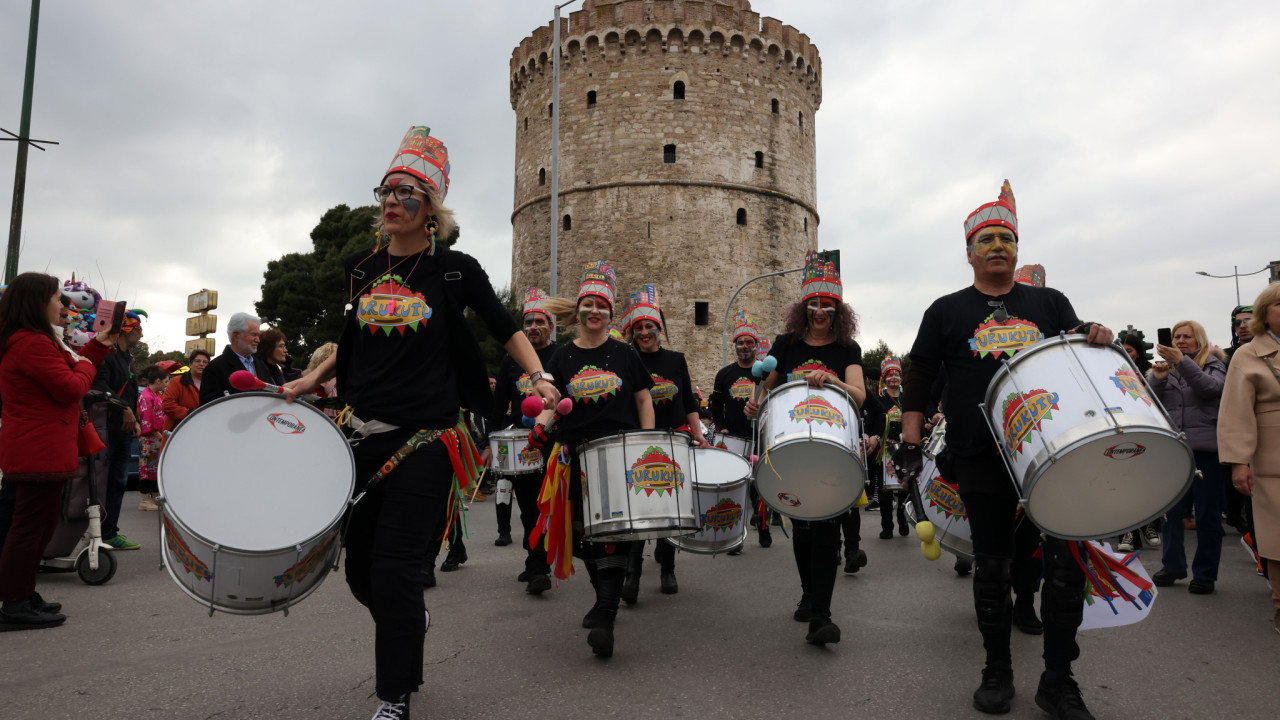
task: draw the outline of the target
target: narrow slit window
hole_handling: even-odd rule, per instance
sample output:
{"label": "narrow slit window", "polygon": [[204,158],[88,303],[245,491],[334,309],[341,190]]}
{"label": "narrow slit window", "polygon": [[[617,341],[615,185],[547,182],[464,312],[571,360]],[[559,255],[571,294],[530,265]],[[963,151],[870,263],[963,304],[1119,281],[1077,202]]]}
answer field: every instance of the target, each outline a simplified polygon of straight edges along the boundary
{"label": "narrow slit window", "polygon": [[545,185],[546,181],[546,172],[545,168],[540,168],[539,171],[538,183],[540,186]]}
{"label": "narrow slit window", "polygon": [[747,213],[745,208],[738,208],[736,215],[736,224],[740,226],[745,226],[747,223]]}
{"label": "narrow slit window", "polygon": [[699,302],[695,302],[695,326],[705,326],[709,325],[709,303],[707,302],[697,301]]}
{"label": "narrow slit window", "polygon": [[554,104],[549,104],[548,107],[548,117],[552,117],[554,114]]}
{"label": "narrow slit window", "polygon": [[771,100],[771,107],[772,113],[777,114],[780,112],[779,101],[775,98]]}
{"label": "narrow slit window", "polygon": [[567,214],[563,216],[562,227],[563,231],[568,231],[572,229],[572,222],[571,215]]}
{"label": "narrow slit window", "polygon": [[587,96],[587,107],[594,107],[597,102],[597,91],[588,91]]}
{"label": "narrow slit window", "polygon": [[664,145],[663,158],[664,163],[675,163],[676,159],[676,146],[673,144]]}
{"label": "narrow slit window", "polygon": [[527,131],[528,127],[528,119],[527,115],[524,119],[524,130]]}
{"label": "narrow slit window", "polygon": [[764,157],[763,152],[757,151],[754,156],[755,158],[755,168],[764,168]]}

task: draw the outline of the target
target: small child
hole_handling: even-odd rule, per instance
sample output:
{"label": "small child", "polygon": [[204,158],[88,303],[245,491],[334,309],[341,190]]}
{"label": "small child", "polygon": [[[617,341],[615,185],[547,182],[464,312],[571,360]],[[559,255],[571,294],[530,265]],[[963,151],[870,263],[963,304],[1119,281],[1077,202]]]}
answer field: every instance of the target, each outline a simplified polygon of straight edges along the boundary
{"label": "small child", "polygon": [[141,499],[139,510],[155,512],[158,508],[154,501],[154,495],[158,492],[157,469],[159,456],[163,441],[164,417],[162,395],[170,376],[157,366],[153,365],[143,369],[140,377],[144,385],[138,400],[138,412],[140,427],[139,452],[139,488]]}

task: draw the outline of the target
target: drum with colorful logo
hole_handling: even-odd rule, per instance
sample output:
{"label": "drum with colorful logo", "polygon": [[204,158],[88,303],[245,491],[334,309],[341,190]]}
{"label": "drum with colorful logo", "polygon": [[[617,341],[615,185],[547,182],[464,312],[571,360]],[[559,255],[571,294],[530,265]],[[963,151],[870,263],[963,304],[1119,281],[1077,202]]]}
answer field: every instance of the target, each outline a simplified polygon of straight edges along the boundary
{"label": "drum with colorful logo", "polygon": [[670,542],[681,550],[699,554],[719,554],[740,548],[746,537],[746,519],[750,514],[748,491],[751,467],[747,460],[731,451],[712,447],[697,447],[692,449],[693,467],[693,486],[695,493],[700,529],[696,534],[685,537],[671,537]]}
{"label": "drum with colorful logo", "polygon": [[687,535],[697,532],[700,528],[692,482],[691,437],[685,433],[653,430],[633,430],[579,444],[577,452],[581,474],[584,539],[599,542],[640,540]]}
{"label": "drum with colorful logo", "polygon": [[248,616],[285,610],[317,589],[339,553],[339,526],[355,484],[355,462],[346,436],[323,412],[305,403],[286,404],[279,394],[248,392],[219,398],[192,411],[175,429],[161,453],[158,466],[161,512],[160,535],[164,566],[183,592],[213,610]]}
{"label": "drum with colorful logo", "polygon": [[897,450],[897,443],[889,443],[884,452],[882,460],[883,482],[882,491],[887,492],[902,491],[904,487],[903,483],[899,477],[891,461],[892,454]]}
{"label": "drum with colorful logo", "polygon": [[988,385],[983,412],[1012,475],[1028,515],[1042,531],[1060,538],[1082,540],[1117,535],[1141,526],[1166,512],[1187,492],[1195,472],[1193,453],[1184,436],[1173,428],[1168,416],[1128,357],[1118,346],[1092,346],[1083,337],[1062,335],[1022,350],[1011,360],[1006,359]]}
{"label": "drum with colorful logo", "polygon": [[856,405],[844,391],[833,387],[814,388],[801,380],[787,383],[773,389],[763,403],[759,415],[760,445],[763,450],[755,467],[754,477],[760,497],[774,510],[795,519],[820,520],[837,516],[851,508],[862,493],[867,475],[859,450],[861,438],[860,416]]}
{"label": "drum with colorful logo", "polygon": [[489,441],[491,456],[491,466],[494,473],[505,476],[516,476],[542,472],[544,463],[541,453],[536,448],[530,448],[528,442],[529,430],[512,428],[489,433]]}
{"label": "drum with colorful logo", "polygon": [[923,447],[923,453],[926,458],[935,459],[945,451],[946,445],[945,439],[946,427],[945,417],[934,427]]}
{"label": "drum with colorful logo", "polygon": [[943,478],[934,459],[927,459],[918,480],[925,518],[915,518],[914,503],[905,503],[906,517],[913,527],[920,520],[929,520],[933,525],[936,538],[943,548],[955,555],[972,560],[974,556],[972,537],[966,510],[959,494],[958,487]]}
{"label": "drum with colorful logo", "polygon": [[749,458],[750,454],[750,442],[748,439],[739,437],[721,432],[716,432],[706,438],[712,447],[727,450],[743,458]]}

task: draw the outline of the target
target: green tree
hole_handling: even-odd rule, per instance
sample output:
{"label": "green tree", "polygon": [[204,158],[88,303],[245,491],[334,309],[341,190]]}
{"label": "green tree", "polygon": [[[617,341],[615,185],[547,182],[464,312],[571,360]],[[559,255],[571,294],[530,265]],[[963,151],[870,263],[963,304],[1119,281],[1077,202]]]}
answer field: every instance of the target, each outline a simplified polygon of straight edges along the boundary
{"label": "green tree", "polygon": [[873,374],[878,375],[881,363],[885,357],[893,353],[885,341],[881,339],[878,344],[871,348],[863,351],[863,368],[873,371]]}

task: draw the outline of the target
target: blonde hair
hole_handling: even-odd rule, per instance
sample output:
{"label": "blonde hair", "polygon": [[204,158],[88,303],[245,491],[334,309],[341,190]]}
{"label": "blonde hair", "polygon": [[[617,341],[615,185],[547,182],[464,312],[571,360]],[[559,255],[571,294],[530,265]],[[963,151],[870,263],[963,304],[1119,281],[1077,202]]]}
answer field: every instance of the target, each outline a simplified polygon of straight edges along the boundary
{"label": "blonde hair", "polygon": [[1254,303],[1253,314],[1248,326],[1253,336],[1257,337],[1263,335],[1269,330],[1280,336],[1280,328],[1268,328],[1266,321],[1267,311],[1273,306],[1280,302],[1280,282],[1272,282],[1258,296]]}
{"label": "blonde hair", "polygon": [[[437,226],[436,235],[437,247],[442,246],[455,230],[457,226],[453,210],[444,207],[435,190],[428,184],[413,176],[413,183],[425,192],[427,203],[426,210],[430,215],[434,215]],[[383,221],[381,213],[376,216],[373,226],[380,234],[383,230]]]}
{"label": "blonde hair", "polygon": [[336,350],[338,346],[336,342],[326,342],[315,350],[312,354],[305,370],[308,374],[315,370],[319,365],[330,357]]}
{"label": "blonde hair", "polygon": [[[571,300],[566,298],[548,298],[544,301],[544,306],[553,316],[558,327],[565,329],[573,328],[580,324],[578,314],[578,306],[580,299]],[[613,320],[614,312],[610,304],[610,320]]]}
{"label": "blonde hair", "polygon": [[1216,357],[1225,364],[1226,358],[1225,352],[1219,348],[1213,347],[1209,343],[1205,329],[1200,323],[1192,320],[1185,320],[1177,323],[1173,326],[1171,333],[1175,335],[1180,327],[1188,327],[1192,330],[1198,349],[1192,360],[1203,370],[1210,356]]}

